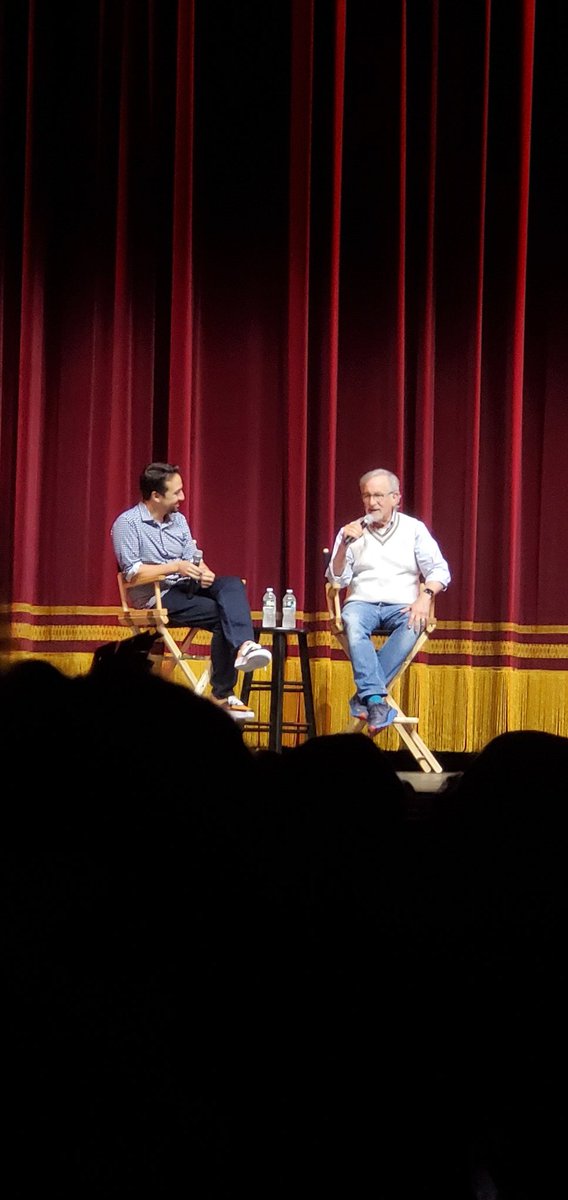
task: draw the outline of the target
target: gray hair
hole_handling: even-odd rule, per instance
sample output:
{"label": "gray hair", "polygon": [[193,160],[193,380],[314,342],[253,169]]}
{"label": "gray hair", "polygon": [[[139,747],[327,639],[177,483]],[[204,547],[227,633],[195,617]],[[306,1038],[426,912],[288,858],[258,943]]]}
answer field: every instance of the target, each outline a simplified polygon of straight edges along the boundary
{"label": "gray hair", "polygon": [[360,477],[359,486],[362,487],[371,479],[378,475],[382,475],[388,478],[390,490],[397,493],[400,493],[400,482],[397,476],[389,470],[385,468],[377,468],[367,472]]}

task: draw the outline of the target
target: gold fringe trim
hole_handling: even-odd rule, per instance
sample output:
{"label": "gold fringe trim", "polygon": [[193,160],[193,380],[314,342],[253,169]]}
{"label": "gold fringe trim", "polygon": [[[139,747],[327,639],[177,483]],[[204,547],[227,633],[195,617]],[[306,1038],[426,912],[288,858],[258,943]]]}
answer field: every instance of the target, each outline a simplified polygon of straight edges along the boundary
{"label": "gold fringe trim", "polygon": [[568,659],[568,644],[554,643],[521,644],[507,641],[485,642],[462,640],[445,640],[431,637],[421,652],[433,656],[454,656],[458,655],[483,658],[484,657],[508,657],[520,659]]}
{"label": "gold fringe trim", "polygon": [[98,616],[117,617],[122,611],[121,606],[82,606],[78,605],[66,606],[42,606],[25,603],[17,603],[0,604],[0,614],[7,615],[14,613],[24,613],[32,615],[43,615],[47,616],[54,615]]}
{"label": "gold fringe trim", "polygon": [[[431,638],[421,652],[430,658],[463,656],[475,659],[507,657],[516,660],[564,660],[568,661],[568,643],[554,643],[522,644],[504,641],[492,642],[480,642]],[[98,644],[121,640],[132,636],[131,631],[117,625],[106,626],[92,625],[36,625],[25,622],[15,622],[4,632],[4,636],[13,640],[26,640],[35,643],[73,642]],[[308,647],[317,648],[338,649],[338,644],[332,632],[308,633]],[[194,639],[196,645],[209,645],[211,635],[201,630]],[[172,627],[171,631],[176,641],[181,641],[184,635],[182,630]],[[261,634],[261,641],[270,643],[270,635]]]}
{"label": "gold fringe trim", "polygon": [[[123,640],[134,635],[131,630],[117,625],[108,626],[90,625],[52,625],[40,626],[22,622],[14,622],[4,634],[14,640],[28,640],[34,642],[92,642],[96,644]],[[208,645],[212,634],[200,630],[195,636],[194,644]],[[175,641],[182,641],[186,632],[181,628],[167,626]]]}
{"label": "gold fringe trim", "polygon": [[[432,752],[477,752],[497,735],[512,730],[532,729],[568,737],[568,672],[501,668],[426,665],[413,663],[392,693],[407,716],[419,716],[418,732]],[[349,727],[348,701],[354,690],[350,663],[318,658],[310,663],[317,728],[320,734],[341,732]],[[15,650],[8,656],[10,663],[34,658],[49,662],[66,675],[87,674],[92,664],[92,654],[29,653]],[[302,695],[291,693],[284,696],[284,721],[301,721],[305,719]],[[252,692],[253,706],[261,721],[269,722],[270,692]],[[395,730],[391,728],[377,737],[377,744],[388,751],[404,748]],[[286,662],[286,678],[293,681],[301,678],[299,658],[289,658]],[[245,741],[252,746],[267,746],[268,735],[244,730]],[[291,732],[284,735],[283,745],[293,745],[304,736]],[[173,680],[186,687],[184,676],[176,668]],[[197,674],[205,669],[205,661],[192,664]]]}
{"label": "gold fringe trim", "polygon": [[[49,663],[64,674],[72,677],[89,673],[93,662],[93,655],[89,653],[78,652],[70,653],[59,653],[39,652],[31,654],[25,651],[14,651],[8,656],[0,654],[0,664],[3,668],[22,661],[38,660]],[[191,669],[199,677],[206,668],[209,661],[205,655],[202,659],[191,659]],[[173,676],[173,681],[189,686],[185,677],[176,666]]]}
{"label": "gold fringe trim", "polygon": [[[519,729],[533,729],[568,737],[568,672],[526,671],[515,669],[433,666],[413,663],[392,693],[407,716],[419,716],[418,732],[432,752],[477,752],[499,733]],[[315,660],[311,665],[317,733],[338,733],[350,728],[349,700],[354,690],[351,668],[347,661]],[[284,697],[284,720],[304,720],[303,697],[292,694]],[[391,728],[377,737],[377,744],[385,750],[399,750],[404,748],[396,730]],[[262,721],[269,721],[269,693],[253,693],[254,705]],[[286,678],[298,680],[302,677],[298,659],[288,659],[286,665]],[[252,745],[267,745],[267,734],[245,733],[245,740]],[[293,745],[298,738],[291,733],[283,737],[283,745]]]}
{"label": "gold fringe trim", "polygon": [[[437,631],[460,630],[472,632],[512,632],[524,635],[554,634],[568,637],[568,625],[525,625],[513,622],[477,622],[469,620],[437,620]],[[52,605],[46,606],[12,602],[12,604],[0,604],[0,614],[8,616],[15,613],[20,613],[32,615],[59,616],[73,615],[80,616],[104,616],[114,620],[122,610],[119,606],[83,606],[79,605],[65,606]],[[329,620],[328,611],[320,611],[313,614],[298,612],[298,621],[310,625],[315,623],[327,624]],[[251,614],[254,621],[261,622],[262,611],[253,610]],[[324,629],[323,636],[329,636]],[[320,636],[319,631],[314,636]]]}

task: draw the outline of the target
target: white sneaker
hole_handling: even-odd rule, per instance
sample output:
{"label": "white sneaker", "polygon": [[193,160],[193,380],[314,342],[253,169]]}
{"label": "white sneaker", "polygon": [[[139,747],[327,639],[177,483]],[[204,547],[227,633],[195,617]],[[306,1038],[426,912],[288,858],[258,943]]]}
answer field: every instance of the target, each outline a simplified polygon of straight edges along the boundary
{"label": "white sneaker", "polygon": [[227,697],[222,699],[211,697],[214,703],[219,707],[225,710],[234,720],[241,721],[248,721],[257,719],[254,711],[246,706],[236,694],[232,694]]}
{"label": "white sneaker", "polygon": [[270,650],[252,641],[248,641],[243,644],[240,653],[235,660],[235,668],[247,672],[252,671],[266,667],[271,663],[272,657]]}

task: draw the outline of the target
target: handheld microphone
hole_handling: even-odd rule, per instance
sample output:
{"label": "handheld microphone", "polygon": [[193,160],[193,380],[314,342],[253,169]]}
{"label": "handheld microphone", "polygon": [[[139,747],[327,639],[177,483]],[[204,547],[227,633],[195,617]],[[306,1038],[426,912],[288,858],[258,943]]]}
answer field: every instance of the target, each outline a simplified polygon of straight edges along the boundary
{"label": "handheld microphone", "polygon": [[196,547],[193,553],[192,558],[192,563],[197,566],[201,565],[203,558],[203,551]]}
{"label": "handheld microphone", "polygon": [[[367,513],[361,518],[361,522],[364,528],[365,528],[371,525],[375,522],[375,517],[379,515],[375,513]],[[358,539],[352,536],[348,536],[350,537],[346,538],[344,543],[347,547],[352,543]]]}

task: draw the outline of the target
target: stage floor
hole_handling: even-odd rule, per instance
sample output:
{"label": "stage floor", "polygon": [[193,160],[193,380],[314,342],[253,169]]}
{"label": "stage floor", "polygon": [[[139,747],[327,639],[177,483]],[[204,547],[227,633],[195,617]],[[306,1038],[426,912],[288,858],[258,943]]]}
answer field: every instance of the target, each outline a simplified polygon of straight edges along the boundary
{"label": "stage floor", "polygon": [[436,793],[447,788],[455,783],[462,775],[462,771],[457,771],[437,773],[427,773],[420,770],[415,770],[411,771],[396,771],[398,778],[403,782],[409,784],[417,792],[421,792]]}
{"label": "stage floor", "polygon": [[442,773],[427,773],[420,770],[409,751],[404,749],[385,753],[400,780],[410,785],[415,792],[435,794],[455,785],[462,774],[478,755],[472,754],[434,751],[435,755],[443,769]]}

